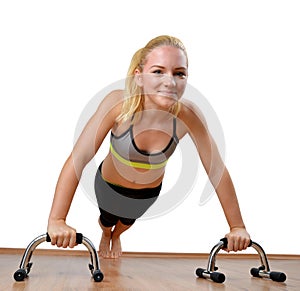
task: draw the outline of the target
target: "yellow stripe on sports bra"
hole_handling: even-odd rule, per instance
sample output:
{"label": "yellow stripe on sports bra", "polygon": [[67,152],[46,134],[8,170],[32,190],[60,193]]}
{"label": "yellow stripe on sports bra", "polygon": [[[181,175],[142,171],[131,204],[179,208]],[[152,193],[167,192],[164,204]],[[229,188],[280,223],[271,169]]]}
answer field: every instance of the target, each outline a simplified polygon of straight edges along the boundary
{"label": "yellow stripe on sports bra", "polygon": [[162,168],[167,164],[168,160],[158,164],[150,164],[138,162],[134,162],[127,160],[118,154],[113,147],[111,143],[110,145],[110,150],[113,155],[117,160],[126,165],[129,166],[136,168],[145,169],[158,169]]}

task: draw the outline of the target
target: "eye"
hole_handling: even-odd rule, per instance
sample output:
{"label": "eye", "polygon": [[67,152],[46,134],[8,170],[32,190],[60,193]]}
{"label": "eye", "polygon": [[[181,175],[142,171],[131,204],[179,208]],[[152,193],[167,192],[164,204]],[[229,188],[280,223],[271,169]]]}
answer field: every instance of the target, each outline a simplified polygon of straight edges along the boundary
{"label": "eye", "polygon": [[155,70],[151,73],[158,74],[162,74],[162,70],[158,69]]}
{"label": "eye", "polygon": [[185,72],[177,71],[179,72],[175,72],[175,76],[177,76],[181,78],[185,78],[186,77],[186,73]]}

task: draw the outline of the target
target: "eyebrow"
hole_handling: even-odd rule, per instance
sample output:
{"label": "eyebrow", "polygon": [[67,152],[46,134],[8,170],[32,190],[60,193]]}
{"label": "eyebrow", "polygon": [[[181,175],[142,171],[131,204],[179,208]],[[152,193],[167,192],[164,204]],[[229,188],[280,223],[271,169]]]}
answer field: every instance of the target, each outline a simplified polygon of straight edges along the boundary
{"label": "eyebrow", "polygon": [[[166,67],[159,65],[154,65],[150,67],[150,69],[155,67],[159,68],[163,68],[162,69]],[[179,67],[175,68],[175,70],[178,70],[182,69],[187,70],[187,68],[185,67]]]}

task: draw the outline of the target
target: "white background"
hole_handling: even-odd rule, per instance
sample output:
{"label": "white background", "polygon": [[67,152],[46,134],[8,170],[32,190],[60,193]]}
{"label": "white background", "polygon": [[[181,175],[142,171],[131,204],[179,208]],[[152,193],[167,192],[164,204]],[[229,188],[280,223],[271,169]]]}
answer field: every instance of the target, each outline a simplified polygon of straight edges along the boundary
{"label": "white background", "polygon": [[[152,38],[161,34],[169,34],[179,37],[187,48],[190,63],[189,82],[207,98],[218,116],[224,132],[226,144],[226,164],[234,181],[245,223],[253,239],[261,244],[267,253],[288,254],[299,254],[299,146],[299,114],[300,46],[299,42],[300,10],[298,1],[239,1],[179,1],[175,0],[159,1],[55,1],[2,1],[0,5],[0,97],[1,150],[0,155],[1,192],[0,213],[0,247],[23,248],[35,237],[45,232],[56,181],[63,163],[72,149],[76,124],[83,109],[93,96],[110,84],[125,77],[132,54]],[[207,253],[216,242],[228,232],[228,227],[216,196],[200,207],[199,200],[207,178],[200,167],[196,184],[189,196],[173,211],[154,219],[141,219],[123,235],[123,251]],[[79,187],[74,199],[67,222],[88,237],[98,246],[101,233],[97,223],[98,210]],[[177,161],[176,156],[167,170],[165,188],[170,183]],[[100,154],[106,155],[108,148],[104,144]]]}

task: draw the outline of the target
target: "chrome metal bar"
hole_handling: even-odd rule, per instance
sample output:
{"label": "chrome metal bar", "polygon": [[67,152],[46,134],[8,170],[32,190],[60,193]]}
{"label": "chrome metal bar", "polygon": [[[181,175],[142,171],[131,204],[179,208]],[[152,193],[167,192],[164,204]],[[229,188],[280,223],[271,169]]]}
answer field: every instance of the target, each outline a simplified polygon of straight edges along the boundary
{"label": "chrome metal bar", "polygon": [[216,256],[219,251],[223,248],[224,244],[224,242],[223,241],[219,241],[212,249],[210,253],[210,254],[207,267],[207,271],[212,272],[216,271],[215,270],[215,266]]}
{"label": "chrome metal bar", "polygon": [[267,257],[262,247],[257,243],[252,241],[252,242],[251,246],[257,251],[260,257],[260,260],[263,267],[264,265],[264,272],[270,272],[270,268],[268,262]]}
{"label": "chrome metal bar", "polygon": [[46,241],[47,234],[46,236],[46,233],[35,238],[27,247],[24,253],[20,264],[20,268],[24,268],[25,269],[30,261],[33,252],[38,245]]}
{"label": "chrome metal bar", "polygon": [[82,241],[82,242],[86,247],[89,251],[91,256],[91,263],[94,268],[94,272],[96,270],[100,270],[99,261],[99,259],[95,248],[92,242],[87,237],[83,236]]}
{"label": "chrome metal bar", "polygon": [[259,276],[262,278],[270,278],[270,272],[265,272],[267,271],[260,270],[259,272]]}

